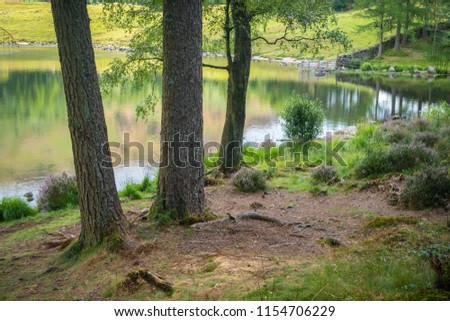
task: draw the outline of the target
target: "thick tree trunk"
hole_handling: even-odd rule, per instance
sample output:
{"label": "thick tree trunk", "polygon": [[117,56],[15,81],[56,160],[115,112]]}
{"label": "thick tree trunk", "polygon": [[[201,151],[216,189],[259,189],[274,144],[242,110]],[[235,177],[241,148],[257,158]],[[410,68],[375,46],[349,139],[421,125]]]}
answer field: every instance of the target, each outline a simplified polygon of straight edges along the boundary
{"label": "thick tree trunk", "polygon": [[231,13],[234,29],[234,57],[229,66],[226,119],[223,130],[221,144],[222,144],[221,155],[222,162],[221,169],[224,172],[232,172],[238,169],[241,163],[242,157],[242,145],[246,114],[246,99],[250,70],[252,50],[251,37],[250,16],[246,9],[246,0],[235,0],[231,2]]}
{"label": "thick tree trunk", "polygon": [[399,51],[400,50],[401,42],[401,29],[402,25],[401,23],[401,19],[398,19],[397,23],[396,34],[394,48],[395,51]]}
{"label": "thick tree trunk", "polygon": [[51,0],[52,10],[57,39],[67,105],[69,126],[78,188],[81,217],[81,229],[80,240],[83,246],[96,246],[105,240],[113,242],[113,246],[121,246],[125,232],[123,225],[124,217],[117,193],[109,149],[107,132],[101,95],[99,87],[86,3],[78,0]]}
{"label": "thick tree trunk", "polygon": [[163,0],[163,90],[161,132],[161,162],[158,186],[158,195],[154,207],[157,213],[169,212],[174,219],[184,222],[201,219],[204,214],[205,202],[204,186],[203,145],[202,133],[203,129],[202,100],[202,5],[201,0]]}

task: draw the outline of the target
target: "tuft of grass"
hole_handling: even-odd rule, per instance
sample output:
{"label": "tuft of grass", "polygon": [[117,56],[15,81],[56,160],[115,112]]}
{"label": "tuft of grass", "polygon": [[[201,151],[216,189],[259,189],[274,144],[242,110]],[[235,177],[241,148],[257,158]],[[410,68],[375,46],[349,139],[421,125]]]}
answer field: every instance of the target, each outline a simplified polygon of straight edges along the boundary
{"label": "tuft of grass", "polygon": [[0,221],[10,221],[17,220],[37,214],[36,210],[28,205],[28,203],[23,200],[19,198],[11,198],[5,197],[7,198],[3,198],[0,204]]}
{"label": "tuft of grass", "polygon": [[138,200],[143,198],[143,195],[141,191],[140,190],[140,184],[132,183],[128,183],[123,190],[120,191],[119,194],[120,197],[126,197],[130,199],[131,200]]}
{"label": "tuft of grass", "polygon": [[365,229],[371,230],[373,229],[390,227],[397,226],[403,224],[410,225],[414,225],[418,224],[418,219],[413,217],[388,216],[376,216],[378,217],[373,217],[369,218],[367,223],[365,225]]}
{"label": "tuft of grass", "polygon": [[249,193],[250,193],[267,189],[265,177],[263,172],[258,170],[250,169],[243,168],[236,173],[233,177],[232,181],[232,185],[239,191]]}

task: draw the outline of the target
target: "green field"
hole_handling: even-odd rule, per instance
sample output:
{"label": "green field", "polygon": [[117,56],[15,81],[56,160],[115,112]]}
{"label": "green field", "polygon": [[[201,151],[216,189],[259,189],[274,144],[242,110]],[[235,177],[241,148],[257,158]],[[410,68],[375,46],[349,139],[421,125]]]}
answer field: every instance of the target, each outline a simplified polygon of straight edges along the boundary
{"label": "green field", "polygon": [[[48,3],[11,4],[2,2],[0,5],[0,26],[12,34],[16,41],[22,42],[56,42],[50,6]],[[367,20],[359,16],[353,12],[341,13],[337,15],[338,21],[337,27],[348,33],[353,45],[353,50],[361,49],[374,44],[377,42],[377,34],[368,30],[364,31],[358,31],[358,27],[367,23]],[[99,44],[104,44],[127,45],[129,37],[123,30],[116,29],[112,30],[108,29],[102,21],[102,7],[98,5],[96,6],[88,6],[90,16],[92,21],[91,27],[94,43]],[[261,42],[254,47],[254,54],[270,57],[280,57],[284,56],[297,57],[302,57],[299,53],[294,50],[282,51],[279,46],[268,45]],[[270,22],[267,28],[266,37],[270,39],[280,36],[284,27],[274,22]],[[328,58],[335,58],[339,52],[337,48],[330,48],[318,55]],[[0,30],[0,39],[4,41],[8,39],[4,35]],[[308,53],[302,56],[308,56]]]}

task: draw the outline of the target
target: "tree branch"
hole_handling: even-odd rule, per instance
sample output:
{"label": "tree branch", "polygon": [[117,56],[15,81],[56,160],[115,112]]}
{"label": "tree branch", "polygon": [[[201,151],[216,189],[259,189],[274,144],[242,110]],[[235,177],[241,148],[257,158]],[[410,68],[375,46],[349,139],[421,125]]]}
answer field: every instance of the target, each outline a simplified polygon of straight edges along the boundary
{"label": "tree branch", "polygon": [[224,70],[228,70],[230,69],[226,66],[220,66],[208,64],[203,63],[203,67],[205,67],[215,69]]}
{"label": "tree branch", "polygon": [[14,39],[13,35],[4,28],[0,26],[0,30],[4,31],[11,40],[12,43],[16,43],[16,41]]}
{"label": "tree branch", "polygon": [[316,40],[315,38],[301,37],[288,38],[287,35],[288,29],[290,28],[286,27],[283,36],[278,38],[273,41],[270,41],[266,38],[262,36],[258,36],[258,37],[252,39],[252,41],[262,40],[266,42],[266,43],[270,45],[274,45],[278,43],[279,41],[296,42],[304,40],[309,40],[311,41]]}

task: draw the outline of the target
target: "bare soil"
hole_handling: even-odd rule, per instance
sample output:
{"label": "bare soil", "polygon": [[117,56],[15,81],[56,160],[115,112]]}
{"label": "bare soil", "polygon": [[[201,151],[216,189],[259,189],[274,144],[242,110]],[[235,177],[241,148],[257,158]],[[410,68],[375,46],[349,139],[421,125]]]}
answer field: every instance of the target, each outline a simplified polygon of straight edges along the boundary
{"label": "bare soil", "polygon": [[[55,239],[55,234],[40,230],[36,237],[23,242],[18,239],[12,248],[0,247],[0,299],[33,300],[63,300],[144,299],[173,299],[218,300],[226,294],[231,296],[246,292],[263,285],[276,275],[280,274],[289,266],[298,266],[321,255],[334,251],[336,247],[324,245],[326,240],[334,240],[344,247],[353,245],[367,238],[367,231],[364,227],[368,218],[378,216],[401,216],[441,222],[447,219],[442,211],[406,211],[387,204],[387,192],[383,189],[341,192],[327,196],[315,197],[306,192],[288,192],[282,189],[272,189],[267,192],[247,194],[234,191],[230,186],[207,187],[207,203],[212,212],[221,217],[250,211],[272,216],[284,221],[299,223],[295,225],[280,226],[269,222],[253,220],[229,220],[197,227],[171,226],[156,230],[149,227],[148,221],[138,219],[143,204],[125,206],[128,217],[132,223],[132,233],[146,242],[134,253],[114,255],[103,252],[94,254],[82,262],[74,264],[58,264],[61,251],[56,248],[46,248],[45,243]],[[169,297],[157,290],[144,285],[138,290],[132,291],[121,286],[121,282],[128,272],[136,269],[146,269],[159,275],[172,283],[175,290],[174,295]],[[26,228],[38,228],[38,224],[30,222],[7,228],[0,227],[0,244],[9,236]],[[69,226],[60,226],[59,233],[78,235],[80,227],[79,223]]]}

